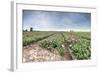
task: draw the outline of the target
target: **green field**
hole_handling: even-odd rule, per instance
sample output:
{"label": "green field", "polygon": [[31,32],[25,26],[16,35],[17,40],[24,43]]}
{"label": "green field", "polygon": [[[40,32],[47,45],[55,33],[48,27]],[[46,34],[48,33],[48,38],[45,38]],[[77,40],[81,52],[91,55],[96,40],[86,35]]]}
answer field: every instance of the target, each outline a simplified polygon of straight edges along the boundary
{"label": "green field", "polygon": [[57,50],[61,56],[63,56],[67,53],[64,51],[68,51],[74,60],[75,59],[79,60],[90,59],[91,57],[91,48],[90,50],[91,46],[91,33],[89,32],[62,32],[46,31],[35,31],[29,32],[28,30],[27,32],[23,32],[23,47],[33,44],[37,44],[44,49],[46,49],[50,51],[50,52],[54,52],[52,51]]}

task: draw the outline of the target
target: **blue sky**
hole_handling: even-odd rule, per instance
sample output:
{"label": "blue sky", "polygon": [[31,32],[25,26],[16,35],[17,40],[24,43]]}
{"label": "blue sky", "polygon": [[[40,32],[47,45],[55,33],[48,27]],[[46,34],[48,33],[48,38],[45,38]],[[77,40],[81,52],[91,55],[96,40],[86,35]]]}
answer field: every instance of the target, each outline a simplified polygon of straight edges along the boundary
{"label": "blue sky", "polygon": [[78,31],[90,31],[91,27],[91,15],[90,13],[86,13],[72,12],[68,12],[52,11],[42,11],[36,10],[38,11],[34,10],[23,10],[23,16],[22,21],[23,19],[22,23],[23,21],[23,28],[24,30],[27,29],[29,30],[30,27],[33,27],[34,30],[43,31],[67,31],[71,30]]}

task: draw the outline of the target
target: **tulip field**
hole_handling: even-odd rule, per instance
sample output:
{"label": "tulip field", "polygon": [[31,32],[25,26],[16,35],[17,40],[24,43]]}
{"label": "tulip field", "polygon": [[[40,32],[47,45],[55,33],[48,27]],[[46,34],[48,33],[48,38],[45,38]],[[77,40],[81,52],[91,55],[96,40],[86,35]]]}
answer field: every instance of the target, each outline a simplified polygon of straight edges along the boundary
{"label": "tulip field", "polygon": [[73,60],[86,60],[91,59],[91,33],[89,32],[80,32],[68,31],[70,32],[66,31],[67,32],[59,31],[34,31],[30,32],[30,31],[25,32],[27,31],[23,32],[23,47],[29,46],[30,45],[35,44],[39,45],[42,49],[48,50],[50,52],[54,53],[55,49],[59,54],[59,55],[66,58],[66,54],[67,56],[66,52],[70,54],[69,55],[72,61]]}

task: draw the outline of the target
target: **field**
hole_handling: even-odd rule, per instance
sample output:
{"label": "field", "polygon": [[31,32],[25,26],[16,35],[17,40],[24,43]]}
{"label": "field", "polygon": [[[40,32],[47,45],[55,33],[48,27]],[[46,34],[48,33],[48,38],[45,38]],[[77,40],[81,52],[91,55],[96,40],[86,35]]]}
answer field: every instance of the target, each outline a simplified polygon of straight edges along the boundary
{"label": "field", "polygon": [[69,32],[65,32],[49,31],[34,31],[30,32],[30,31],[25,32],[24,30],[23,35],[23,62],[30,62],[39,61],[37,62],[44,61],[56,61],[60,60],[58,61],[65,60],[87,60],[91,58],[91,33],[89,32],[75,32],[71,31]]}

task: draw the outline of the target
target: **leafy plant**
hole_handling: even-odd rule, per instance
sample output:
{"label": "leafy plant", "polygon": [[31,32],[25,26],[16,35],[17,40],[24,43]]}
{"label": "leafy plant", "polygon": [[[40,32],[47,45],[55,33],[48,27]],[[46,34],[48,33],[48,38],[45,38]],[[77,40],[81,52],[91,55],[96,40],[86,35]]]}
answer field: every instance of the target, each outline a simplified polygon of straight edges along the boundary
{"label": "leafy plant", "polygon": [[46,40],[42,42],[41,41],[40,46],[52,52],[55,48],[59,53],[62,57],[64,55],[64,51],[65,51],[63,47],[61,46],[65,43],[63,41],[59,40],[60,41],[56,40],[50,41],[51,40],[47,41]]}
{"label": "leafy plant", "polygon": [[71,45],[73,46],[69,47],[71,48],[72,52],[76,58],[80,60],[83,59],[89,59],[91,55],[91,53],[89,49],[90,49],[90,42],[88,40],[84,39],[80,38],[82,39],[77,40],[79,41]]}
{"label": "leafy plant", "polygon": [[58,52],[59,52],[61,56],[64,56],[65,51],[64,48],[58,48]]}
{"label": "leafy plant", "polygon": [[[27,46],[28,45],[33,44],[48,37],[53,35],[54,33],[47,34],[47,32],[46,32],[43,34],[39,32],[28,32],[24,32],[23,35],[24,35],[23,38],[23,46]],[[39,33],[41,34],[39,35],[38,33]],[[44,36],[44,34],[45,34],[45,35]],[[37,35],[37,36],[36,37],[36,35]]]}

